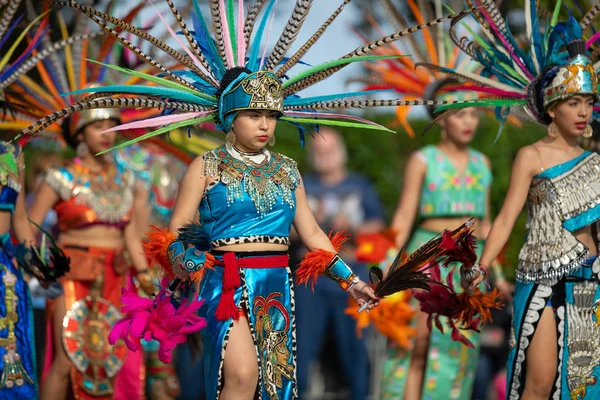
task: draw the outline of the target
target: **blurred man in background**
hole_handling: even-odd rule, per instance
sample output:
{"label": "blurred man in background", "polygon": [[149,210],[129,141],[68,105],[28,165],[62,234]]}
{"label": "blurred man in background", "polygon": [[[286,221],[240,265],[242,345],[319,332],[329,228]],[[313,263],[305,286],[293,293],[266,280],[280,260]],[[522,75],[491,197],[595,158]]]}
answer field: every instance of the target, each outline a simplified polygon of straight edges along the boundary
{"label": "blurred man in background", "polygon": [[[319,395],[314,392],[314,385],[309,385],[311,364],[316,361],[325,353],[327,362],[321,367],[327,370],[326,378],[341,372],[341,377],[349,388],[352,395],[340,397],[358,400],[364,400],[368,397],[370,373],[368,354],[364,337],[360,340],[355,334],[356,321],[343,312],[348,305],[347,294],[340,289],[339,285],[327,278],[320,277],[313,293],[310,289],[302,286],[296,288],[296,317],[298,340],[298,380],[301,399]],[[343,231],[353,236],[358,233],[379,231],[385,228],[380,201],[372,186],[365,177],[347,171],[347,153],[341,134],[331,129],[322,129],[309,148],[311,163],[314,173],[304,175],[304,185],[310,207],[318,223],[325,232],[334,231]],[[344,258],[363,281],[368,281],[368,270],[366,265],[353,261],[353,246],[349,242],[345,247]],[[296,265],[302,255],[302,249],[292,255],[298,258],[291,265]],[[328,387],[332,382],[324,382]]]}

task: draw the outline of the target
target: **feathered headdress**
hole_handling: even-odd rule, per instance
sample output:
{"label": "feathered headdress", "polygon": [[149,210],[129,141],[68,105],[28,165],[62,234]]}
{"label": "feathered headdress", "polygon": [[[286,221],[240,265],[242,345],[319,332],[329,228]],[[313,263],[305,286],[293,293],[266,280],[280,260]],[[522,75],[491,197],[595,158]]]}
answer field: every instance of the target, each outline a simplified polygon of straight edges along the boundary
{"label": "feathered headdress", "polygon": [[[302,99],[297,93],[310,86],[320,82],[352,62],[399,57],[368,55],[385,45],[427,27],[436,25],[450,18],[468,14],[470,10],[403,29],[359,47],[340,58],[309,67],[293,76],[287,75],[292,67],[296,66],[350,1],[345,0],[315,33],[291,56],[286,56],[296,38],[313,4],[313,0],[297,0],[290,18],[273,49],[267,53],[267,46],[276,0],[255,0],[248,12],[244,13],[244,2],[231,0],[210,0],[210,7],[214,38],[210,34],[197,0],[192,0],[194,11],[192,15],[193,28],[189,27],[171,0],[164,0],[178,23],[179,36],[165,23],[181,50],[176,50],[155,37],[125,21],[73,1],[54,2],[61,5],[78,9],[148,64],[159,72],[156,76],[110,65],[106,67],[143,80],[143,85],[116,85],[75,91],[70,94],[91,94],[87,98],[54,112],[23,131],[20,135],[34,135],[53,123],[76,112],[93,108],[116,108],[165,109],[165,115],[147,120],[146,127],[163,127],[134,139],[138,141],[178,128],[191,126],[207,121],[215,121],[223,131],[228,131],[234,115],[239,110],[252,107],[278,111],[281,119],[298,127],[302,138],[304,132],[315,130],[318,125],[335,125],[384,130],[388,129],[370,121],[354,116],[322,111],[332,109],[406,105],[411,101],[397,100],[372,100],[356,99],[367,92],[329,94]],[[178,67],[173,68],[152,57],[117,32],[117,28],[142,38],[170,58]],[[94,98],[98,93],[111,94],[111,98]]]}
{"label": "feathered headdress", "polygon": [[[41,79],[42,85],[28,76],[15,77],[8,82],[13,93],[11,100],[20,99],[28,105],[26,112],[16,113],[8,120],[0,124],[0,129],[24,129],[40,118],[64,107],[69,107],[78,101],[77,96],[68,93],[84,87],[99,86],[108,82],[112,82],[115,77],[110,75],[107,68],[86,61],[87,58],[107,60],[113,57],[113,48],[116,40],[103,32],[89,33],[88,20],[78,15],[73,32],[69,33],[61,14],[57,12],[58,26],[63,40],[53,43],[46,37],[42,39],[42,47],[37,51],[33,51],[33,56],[21,68],[28,71],[35,67]],[[118,110],[91,109],[70,119],[67,127],[57,123],[49,124],[44,129],[45,135],[55,139],[62,140],[63,127],[71,135],[89,123],[101,119],[114,119],[121,120]],[[124,20],[129,21],[142,9],[141,5],[131,10]],[[132,84],[136,81],[132,79],[122,84]],[[62,50],[64,57],[58,56]],[[97,93],[94,97],[100,97]]]}
{"label": "feathered headdress", "polygon": [[516,39],[493,1],[467,0],[468,5],[477,7],[473,14],[478,22],[477,26],[466,27],[472,37],[458,37],[456,29],[465,16],[461,15],[452,19],[449,35],[455,45],[481,65],[481,72],[475,74],[433,64],[422,64],[431,70],[442,72],[470,84],[458,86],[454,90],[471,91],[488,96],[471,101],[449,101],[439,104],[438,110],[447,116],[462,108],[474,106],[485,106],[495,108],[497,118],[504,122],[512,108],[522,106],[538,122],[544,124],[552,122],[545,110],[554,102],[577,94],[588,94],[597,95],[597,82],[594,64],[600,54],[595,45],[600,36],[594,33],[586,42],[584,35],[600,11],[600,5],[596,5],[578,22],[570,12],[567,21],[557,22],[562,1],[557,2],[553,12],[538,12],[536,0],[526,0],[524,8],[526,27],[527,46],[523,46]]}
{"label": "feathered headdress", "polygon": [[[12,115],[29,107],[22,99],[12,97],[9,86],[16,80],[31,69],[29,66],[32,61],[35,50],[40,45],[48,30],[47,12],[43,13],[33,20],[17,35],[19,25],[23,23],[24,15],[15,16],[23,0],[1,0],[0,5],[0,47],[2,55],[0,59],[0,106],[2,110],[2,118],[6,117],[8,109]],[[30,41],[21,54],[16,53],[27,37]]]}
{"label": "feathered headdress", "polygon": [[[430,70],[423,68],[418,68],[418,63],[431,63],[455,70],[473,73],[479,66],[452,44],[447,34],[446,27],[441,23],[430,29],[422,30],[420,40],[412,36],[401,46],[392,45],[378,49],[378,54],[387,55],[411,54],[411,57],[405,57],[394,60],[381,60],[376,62],[366,63],[366,68],[372,72],[368,75],[352,78],[347,82],[359,82],[365,85],[363,89],[367,91],[391,89],[402,95],[405,100],[432,100],[436,91],[435,85],[444,79],[444,75],[435,70]],[[414,0],[407,0],[405,4],[410,8],[411,18],[406,16],[389,0],[383,0],[384,11],[390,23],[398,27],[408,27],[407,20],[414,20],[418,23],[423,23],[426,19],[439,18],[442,14],[442,2],[438,0],[434,1],[434,10],[427,7],[420,8]],[[410,137],[414,137],[414,131],[408,121],[408,113],[416,103],[409,106],[401,106],[396,108],[396,118]],[[381,33],[381,28],[371,16],[366,17],[375,30]]]}

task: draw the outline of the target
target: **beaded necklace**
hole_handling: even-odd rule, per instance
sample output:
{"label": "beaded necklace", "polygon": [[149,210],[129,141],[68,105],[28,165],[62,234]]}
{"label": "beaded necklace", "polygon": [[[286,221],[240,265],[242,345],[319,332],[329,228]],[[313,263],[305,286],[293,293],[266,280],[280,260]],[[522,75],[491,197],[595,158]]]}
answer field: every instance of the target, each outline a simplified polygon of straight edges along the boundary
{"label": "beaded necklace", "polygon": [[295,162],[288,158],[276,153],[264,153],[266,158],[259,166],[254,162],[249,164],[234,157],[227,147],[225,145],[204,154],[204,175],[214,177],[227,186],[227,204],[231,205],[236,199],[242,199],[244,193],[248,194],[256,208],[258,213],[262,215],[272,210],[279,197],[291,208],[295,208],[294,190],[299,186],[300,178]]}

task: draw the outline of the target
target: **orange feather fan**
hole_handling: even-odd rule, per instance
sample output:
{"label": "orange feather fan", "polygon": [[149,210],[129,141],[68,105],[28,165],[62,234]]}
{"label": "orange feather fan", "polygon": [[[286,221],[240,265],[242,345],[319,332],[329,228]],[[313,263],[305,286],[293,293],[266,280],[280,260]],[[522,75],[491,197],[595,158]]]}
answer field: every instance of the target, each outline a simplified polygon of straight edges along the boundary
{"label": "orange feather fan", "polygon": [[296,272],[297,280],[299,284],[307,284],[310,282],[311,287],[314,291],[314,286],[319,276],[323,274],[325,270],[334,257],[342,248],[343,244],[349,240],[351,237],[343,232],[329,233],[329,238],[336,252],[336,253],[329,251],[320,249],[311,251],[305,256]]}

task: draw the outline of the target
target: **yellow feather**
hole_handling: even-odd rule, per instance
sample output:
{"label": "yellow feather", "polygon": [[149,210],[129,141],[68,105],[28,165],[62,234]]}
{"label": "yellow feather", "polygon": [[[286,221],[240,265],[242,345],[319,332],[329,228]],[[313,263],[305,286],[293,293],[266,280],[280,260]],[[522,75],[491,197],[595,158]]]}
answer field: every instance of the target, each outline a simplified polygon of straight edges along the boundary
{"label": "yellow feather", "polygon": [[45,107],[43,111],[48,114],[53,112],[64,107],[64,102],[62,105],[58,102],[56,98],[52,96],[39,85],[30,78],[25,75],[20,78],[20,82],[27,87],[41,98],[46,102],[51,105],[51,108]]}
{"label": "yellow feather", "polygon": [[16,49],[22,41],[30,29],[38,22],[50,12],[46,11],[39,16],[35,19],[24,29],[5,55],[0,62],[0,71],[4,68],[10,59]]}
{"label": "yellow feather", "polygon": [[[70,44],[65,47],[65,65],[68,78],[70,86],[70,90],[74,91],[78,89],[75,74],[73,63],[73,58]],[[68,39],[69,35],[66,24],[61,13],[57,13],[61,32],[63,39]]]}

